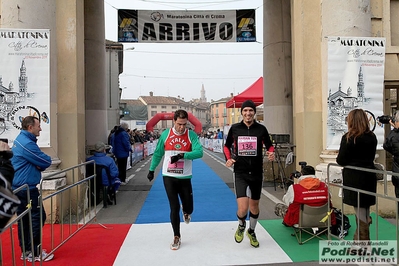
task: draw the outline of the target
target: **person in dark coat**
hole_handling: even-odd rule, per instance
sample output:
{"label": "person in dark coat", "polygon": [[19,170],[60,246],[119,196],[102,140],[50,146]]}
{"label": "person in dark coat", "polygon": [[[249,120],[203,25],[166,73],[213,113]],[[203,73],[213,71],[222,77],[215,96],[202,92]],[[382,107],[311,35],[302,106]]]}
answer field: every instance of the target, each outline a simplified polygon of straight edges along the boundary
{"label": "person in dark coat", "polygon": [[21,203],[17,196],[12,193],[11,184],[13,180],[15,172],[10,159],[13,157],[13,153],[8,145],[8,139],[0,139],[0,235],[8,223],[14,215],[18,207]]}
{"label": "person in dark coat", "polygon": [[[395,173],[399,173],[399,111],[394,114],[393,120],[394,121],[390,120],[390,123],[393,128],[387,137],[383,145],[383,148],[387,151],[392,154],[393,158],[393,160],[392,171]],[[395,189],[395,194],[398,199],[399,197],[399,177],[397,176],[392,175],[392,184],[394,185]]]}
{"label": "person in dark coat", "polygon": [[[369,123],[366,113],[361,109],[354,109],[348,114],[347,118],[348,132],[344,134],[341,140],[339,151],[336,161],[340,166],[352,166],[373,169],[375,169],[374,164],[377,143],[377,139],[374,133],[370,130]],[[344,188],[343,193],[343,202],[354,207],[356,215],[357,228],[354,236],[354,240],[370,240],[369,231],[369,227],[371,223],[370,210],[370,206],[375,205],[376,201],[375,196],[361,193],[358,200],[358,193]],[[376,193],[377,180],[375,173],[368,172],[344,168],[342,172],[343,176],[343,185],[345,186]]]}
{"label": "person in dark coat", "polygon": [[13,157],[13,153],[9,147],[8,144],[8,140],[4,139],[6,141],[1,140],[0,143],[0,172],[11,185],[13,180],[15,171],[11,162],[11,158]]}
{"label": "person in dark coat", "polygon": [[124,186],[125,183],[126,185],[126,176],[127,160],[129,156],[129,152],[133,151],[132,150],[130,142],[130,137],[128,133],[127,132],[128,128],[128,124],[126,123],[121,123],[120,127],[118,128],[111,138],[111,142],[112,148],[113,153],[117,159],[117,162],[119,174],[119,178]]}

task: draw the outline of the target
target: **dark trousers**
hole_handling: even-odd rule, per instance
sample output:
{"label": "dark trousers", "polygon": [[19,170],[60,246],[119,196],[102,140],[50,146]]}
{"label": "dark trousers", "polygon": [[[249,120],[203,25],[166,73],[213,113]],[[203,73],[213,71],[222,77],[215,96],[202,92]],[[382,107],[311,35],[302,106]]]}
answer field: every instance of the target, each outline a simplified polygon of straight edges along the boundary
{"label": "dark trousers", "polygon": [[125,157],[127,158],[117,158],[117,162],[119,174],[119,178],[121,181],[122,182],[126,182],[126,176],[127,160],[129,158]]}
{"label": "dark trousers", "polygon": [[[36,187],[35,189],[30,189],[30,196],[32,209],[31,210],[33,238],[34,255],[38,256],[39,252],[39,248],[41,235],[41,227],[43,226],[46,219],[46,214],[44,208],[40,208],[39,203],[39,191]],[[22,252],[31,251],[31,238],[29,226],[30,224],[29,220],[29,216],[27,213],[22,219],[18,221],[18,235],[19,243]],[[22,203],[18,206],[17,213],[19,215],[26,210],[28,203],[27,190],[17,192],[16,195]],[[41,211],[42,213],[42,222],[40,219],[40,215]]]}
{"label": "dark trousers", "polygon": [[174,236],[180,237],[180,207],[179,196],[182,203],[182,206],[185,213],[190,214],[193,212],[193,195],[192,190],[191,179],[181,179],[165,176],[163,176],[164,186],[166,191],[170,206],[170,218],[174,234]]}

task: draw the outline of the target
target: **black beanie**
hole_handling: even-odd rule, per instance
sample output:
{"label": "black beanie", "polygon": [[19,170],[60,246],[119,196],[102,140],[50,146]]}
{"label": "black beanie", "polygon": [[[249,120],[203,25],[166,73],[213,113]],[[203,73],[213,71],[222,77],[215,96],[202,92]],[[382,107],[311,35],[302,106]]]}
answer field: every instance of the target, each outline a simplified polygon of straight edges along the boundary
{"label": "black beanie", "polygon": [[242,110],[246,107],[249,107],[253,109],[256,114],[256,107],[255,103],[251,100],[247,100],[245,101],[244,101],[241,107],[241,112],[242,114]]}

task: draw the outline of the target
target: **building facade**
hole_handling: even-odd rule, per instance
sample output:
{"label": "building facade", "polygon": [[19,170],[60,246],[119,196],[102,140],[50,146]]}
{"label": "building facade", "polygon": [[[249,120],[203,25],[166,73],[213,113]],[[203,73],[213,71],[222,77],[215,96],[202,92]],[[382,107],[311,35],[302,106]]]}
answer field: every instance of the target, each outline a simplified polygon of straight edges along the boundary
{"label": "building facade", "polygon": [[[209,127],[209,104],[198,99],[194,99],[187,102],[182,98],[178,97],[155,96],[151,91],[149,96],[141,96],[136,100],[128,100],[124,99],[120,101],[125,107],[123,108],[128,109],[134,106],[138,106],[142,105],[146,106],[147,110],[147,121],[154,117],[157,113],[172,113],[179,109],[182,109],[192,114],[201,122],[203,130]],[[155,125],[154,130],[159,131],[169,128],[173,126],[173,121],[169,120],[162,120]],[[123,118],[125,120],[129,120],[131,116],[128,115]],[[189,122],[189,126],[192,127],[192,126]]]}
{"label": "building facade", "polygon": [[215,101],[211,101],[210,106],[211,125],[213,130],[217,130],[218,129],[223,130],[224,125],[228,125],[229,121],[228,115],[228,111],[226,107],[226,102],[231,99],[230,98],[230,97],[226,98],[223,98]]}

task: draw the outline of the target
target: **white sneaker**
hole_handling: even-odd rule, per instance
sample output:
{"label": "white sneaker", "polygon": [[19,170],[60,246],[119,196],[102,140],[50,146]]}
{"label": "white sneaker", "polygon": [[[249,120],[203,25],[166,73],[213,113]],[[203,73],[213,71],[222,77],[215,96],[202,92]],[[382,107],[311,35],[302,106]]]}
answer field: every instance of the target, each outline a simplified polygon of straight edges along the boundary
{"label": "white sneaker", "polygon": [[[54,254],[49,254],[44,250],[43,250],[41,255],[37,256],[36,255],[34,259],[35,261],[39,261],[43,260],[45,262],[52,260],[54,258]],[[30,262],[32,262],[32,254],[26,259]]]}
{"label": "white sneaker", "polygon": [[191,220],[191,215],[186,213],[183,213],[183,219],[186,224],[189,224]]}
{"label": "white sneaker", "polygon": [[31,259],[32,255],[31,257],[31,252],[30,251],[26,251],[25,254],[25,255],[24,257],[24,253],[22,253],[20,259],[22,260],[26,259],[27,261],[30,256]]}
{"label": "white sneaker", "polygon": [[176,236],[174,238],[173,244],[172,242],[170,246],[171,250],[178,250],[181,244],[181,242],[180,237]]}
{"label": "white sneaker", "polygon": [[181,206],[183,221],[187,224],[189,224],[191,220],[191,215],[184,212],[182,204]]}

